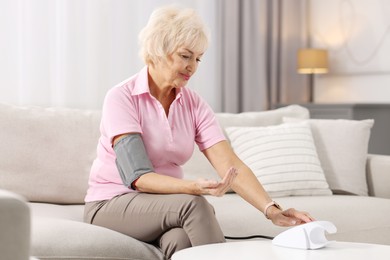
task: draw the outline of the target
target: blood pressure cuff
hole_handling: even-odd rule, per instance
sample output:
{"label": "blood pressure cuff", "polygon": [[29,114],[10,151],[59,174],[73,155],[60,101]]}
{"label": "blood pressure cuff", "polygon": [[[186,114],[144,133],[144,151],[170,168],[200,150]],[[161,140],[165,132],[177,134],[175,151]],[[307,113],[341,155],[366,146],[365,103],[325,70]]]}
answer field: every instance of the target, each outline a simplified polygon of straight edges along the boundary
{"label": "blood pressure cuff", "polygon": [[133,182],[143,175],[150,172],[154,172],[153,166],[146,152],[144,144],[140,134],[130,134],[119,141],[115,144],[114,149],[116,156],[116,165],[123,183],[125,186],[135,190],[135,187],[132,186]]}

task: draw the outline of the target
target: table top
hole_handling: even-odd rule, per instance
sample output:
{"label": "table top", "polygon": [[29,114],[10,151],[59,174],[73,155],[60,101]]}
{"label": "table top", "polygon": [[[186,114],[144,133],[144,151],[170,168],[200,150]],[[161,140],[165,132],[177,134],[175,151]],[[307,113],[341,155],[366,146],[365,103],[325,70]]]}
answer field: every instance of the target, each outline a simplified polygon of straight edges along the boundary
{"label": "table top", "polygon": [[262,240],[258,241],[230,242],[225,243],[213,244],[188,248],[175,253],[171,260],[220,260],[233,260],[242,259],[249,260],[268,259],[270,260],[275,259],[282,260],[286,259],[290,260],[301,259],[325,260],[346,259],[360,260],[373,259],[377,260],[386,259],[390,259],[390,246],[384,245],[360,243],[340,242],[333,241],[323,248],[315,250],[309,250],[295,249],[276,246],[267,240]]}

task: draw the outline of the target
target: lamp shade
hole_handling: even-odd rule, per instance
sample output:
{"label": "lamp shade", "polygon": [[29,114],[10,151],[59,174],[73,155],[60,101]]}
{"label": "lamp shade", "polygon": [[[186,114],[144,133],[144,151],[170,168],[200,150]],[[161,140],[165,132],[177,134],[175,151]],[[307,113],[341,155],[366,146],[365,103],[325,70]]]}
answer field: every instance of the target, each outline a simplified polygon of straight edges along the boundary
{"label": "lamp shade", "polygon": [[317,49],[309,48],[307,49],[299,49],[297,55],[297,67],[298,73],[307,74],[320,74],[327,73],[328,71],[328,59],[327,50],[321,49]]}

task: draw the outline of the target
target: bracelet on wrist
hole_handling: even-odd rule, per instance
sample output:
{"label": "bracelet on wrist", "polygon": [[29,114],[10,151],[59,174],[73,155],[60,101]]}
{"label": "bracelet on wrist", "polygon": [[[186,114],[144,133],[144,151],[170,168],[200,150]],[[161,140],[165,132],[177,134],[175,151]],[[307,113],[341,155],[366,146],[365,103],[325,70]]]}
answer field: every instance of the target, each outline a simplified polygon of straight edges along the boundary
{"label": "bracelet on wrist", "polygon": [[281,210],[283,210],[281,206],[277,203],[274,201],[272,201],[266,205],[263,212],[264,212],[265,217],[268,219],[269,219],[269,217],[267,213],[268,209],[272,206],[273,206]]}

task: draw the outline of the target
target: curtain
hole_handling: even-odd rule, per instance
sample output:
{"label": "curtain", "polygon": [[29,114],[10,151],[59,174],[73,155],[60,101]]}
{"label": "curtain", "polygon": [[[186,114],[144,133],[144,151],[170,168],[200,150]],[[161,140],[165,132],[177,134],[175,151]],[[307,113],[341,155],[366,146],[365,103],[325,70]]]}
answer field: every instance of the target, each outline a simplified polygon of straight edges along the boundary
{"label": "curtain", "polygon": [[[136,73],[144,66],[138,54],[138,33],[145,26],[152,11],[162,5],[177,3],[180,5],[196,9],[210,28],[212,35],[215,31],[215,15],[214,1],[202,0],[193,1],[189,0],[176,1],[162,0],[139,0],[135,1],[123,0],[0,0],[0,56],[0,102],[22,105],[56,106],[97,109],[101,108],[104,97],[108,89]],[[215,100],[217,92],[215,77],[216,73],[214,44],[209,48],[197,73],[191,81],[191,86],[198,92],[218,111],[219,108]]]}
{"label": "curtain", "polygon": [[226,0],[220,2],[221,31],[220,29],[222,54],[221,65],[221,104],[223,111],[230,112],[257,111],[271,108],[280,103],[300,103],[305,101],[306,79],[296,73],[296,51],[302,47],[305,40],[303,21],[304,0],[289,1],[285,0]]}
{"label": "curtain", "polygon": [[146,23],[153,9],[159,6],[174,3],[196,9],[210,28],[211,36],[211,44],[189,86],[199,93],[211,106],[217,112],[237,112],[269,109],[273,103],[300,101],[303,85],[295,71],[295,52],[299,45],[300,32],[303,27],[299,25],[301,10],[301,0],[292,1],[274,0],[184,0],[180,1],[164,0],[0,0],[0,90],[0,102],[24,105],[60,106],[80,108],[100,109],[106,93],[110,88],[139,71],[144,66],[138,55],[138,33]]}
{"label": "curtain", "polygon": [[279,22],[278,28],[279,36],[277,42],[279,42],[278,53],[279,51],[279,58],[269,62],[271,63],[275,60],[279,68],[277,77],[279,81],[277,84],[271,84],[271,89],[278,89],[278,94],[271,98],[270,103],[271,108],[275,104],[288,104],[305,103],[309,101],[309,79],[307,75],[299,74],[297,72],[296,66],[297,60],[296,58],[298,49],[307,47],[308,42],[307,27],[306,7],[309,0],[297,0],[293,1],[285,0],[280,0],[278,1],[268,0],[277,5],[272,8],[278,10]]}
{"label": "curtain", "polygon": [[230,112],[239,112],[253,110],[263,110],[266,105],[266,85],[267,87],[266,74],[266,24],[264,19],[267,17],[266,1],[260,0],[236,1],[238,0],[226,0],[220,2],[221,34],[221,42],[220,44],[222,52],[221,65],[221,95],[222,99],[221,104],[223,111]]}

